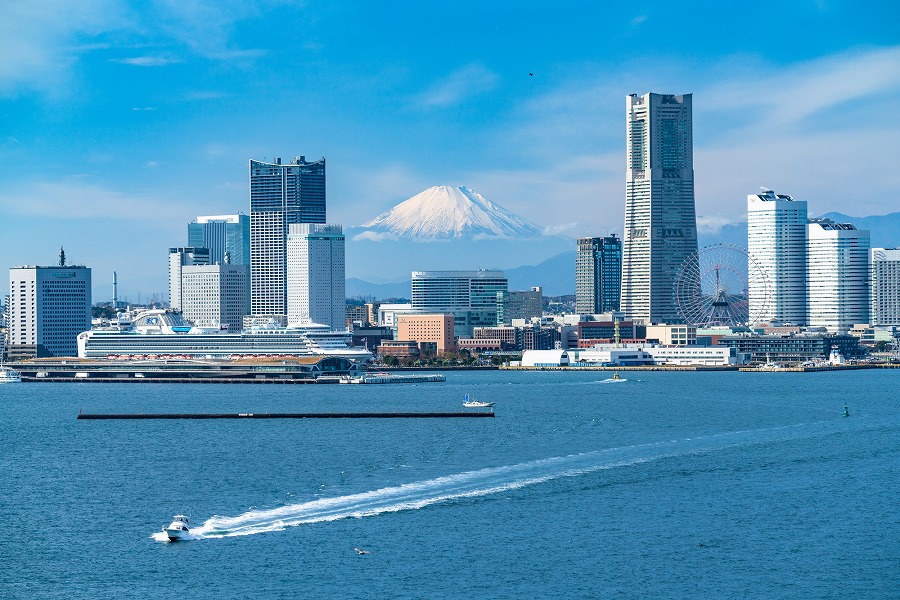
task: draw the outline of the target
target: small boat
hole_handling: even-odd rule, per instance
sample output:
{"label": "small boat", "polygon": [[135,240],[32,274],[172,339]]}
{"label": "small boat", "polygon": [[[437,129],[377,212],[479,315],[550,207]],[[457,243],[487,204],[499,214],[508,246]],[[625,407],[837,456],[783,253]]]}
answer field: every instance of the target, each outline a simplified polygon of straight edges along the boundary
{"label": "small boat", "polygon": [[618,372],[615,372],[613,377],[602,380],[602,383],[620,383],[627,382],[627,379],[625,379],[620,377]]}
{"label": "small boat", "polygon": [[468,394],[466,394],[465,399],[463,405],[466,408],[486,408],[493,407],[494,402],[489,402],[479,401],[474,399],[470,399]]}
{"label": "small boat", "polygon": [[175,515],[171,524],[167,527],[163,528],[163,531],[170,541],[176,541],[193,539],[190,533],[188,525],[189,521],[188,517],[183,515]]}
{"label": "small boat", "polygon": [[20,383],[21,379],[20,374],[16,371],[7,367],[0,366],[0,383]]}

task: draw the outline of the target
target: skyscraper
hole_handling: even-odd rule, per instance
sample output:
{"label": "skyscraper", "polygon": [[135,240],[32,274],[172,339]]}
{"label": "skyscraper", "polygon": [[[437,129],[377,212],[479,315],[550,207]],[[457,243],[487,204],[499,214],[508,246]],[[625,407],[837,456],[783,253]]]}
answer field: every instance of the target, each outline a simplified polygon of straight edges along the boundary
{"label": "skyscraper", "polygon": [[210,264],[226,264],[225,258],[227,253],[229,265],[250,265],[250,216],[242,214],[235,215],[207,216],[199,216],[188,225],[188,246],[208,248],[210,252]]}
{"label": "skyscraper", "polygon": [[326,211],[325,176],[325,159],[308,163],[303,156],[298,156],[290,163],[282,166],[280,158],[276,158],[274,164],[251,160],[249,164],[251,205],[250,246],[251,284],[251,315],[287,315],[286,262],[286,244],[289,225],[300,223],[325,223]]}
{"label": "skyscraper", "polygon": [[91,269],[83,266],[24,266],[9,269],[10,281],[8,339],[7,352],[10,360],[57,356],[70,357],[77,356],[77,335],[91,328]]}
{"label": "skyscraper", "polygon": [[789,195],[776,194],[771,190],[766,190],[761,194],[747,195],[748,225],[748,254],[759,266],[762,273],[755,269],[750,269],[749,288],[749,313],[764,321],[802,325],[807,324],[807,202],[795,200]]}
{"label": "skyscraper", "polygon": [[619,310],[620,302],[622,267],[622,240],[614,235],[608,237],[588,238],[578,238],[577,243],[576,270],[576,297],[575,312],[581,314],[596,314]]}
{"label": "skyscraper", "polygon": [[289,325],[312,322],[328,325],[334,330],[344,330],[346,326],[345,295],[345,239],[340,225],[322,224],[291,224],[287,240],[287,319]]}
{"label": "skyscraper", "polygon": [[808,326],[825,327],[830,332],[847,333],[855,324],[869,323],[869,266],[870,238],[869,231],[857,229],[854,225],[837,223],[827,219],[809,219],[807,229],[807,254]]}
{"label": "skyscraper", "polygon": [[649,93],[639,97],[634,94],[627,97],[627,143],[626,196],[623,250],[621,309],[628,319],[642,319],[648,323],[678,322],[680,318],[674,299],[675,283],[684,263],[698,250],[697,245],[692,154],[692,96]]}
{"label": "skyscraper", "polygon": [[870,323],[876,326],[900,326],[900,249],[894,248],[871,248],[871,308]]}

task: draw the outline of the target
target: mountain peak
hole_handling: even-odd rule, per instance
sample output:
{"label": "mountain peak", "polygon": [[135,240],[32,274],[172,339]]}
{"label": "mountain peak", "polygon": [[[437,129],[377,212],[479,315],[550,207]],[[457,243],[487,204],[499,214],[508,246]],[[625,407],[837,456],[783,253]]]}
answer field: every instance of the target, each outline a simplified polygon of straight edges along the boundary
{"label": "mountain peak", "polygon": [[527,238],[539,236],[541,229],[465,186],[433,186],[399,204],[359,227],[367,231],[360,235],[368,237],[379,236],[392,236],[417,239],[445,239],[469,237],[478,238]]}

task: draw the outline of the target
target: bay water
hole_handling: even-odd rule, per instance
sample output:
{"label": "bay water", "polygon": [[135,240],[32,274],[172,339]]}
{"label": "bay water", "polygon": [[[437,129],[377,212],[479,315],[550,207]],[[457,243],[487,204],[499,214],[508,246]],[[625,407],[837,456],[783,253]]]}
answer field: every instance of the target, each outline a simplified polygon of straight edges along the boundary
{"label": "bay water", "polygon": [[[0,598],[570,598],[900,598],[900,370],[867,370],[820,373],[622,372],[625,383],[607,383],[607,372],[450,371],[445,383],[382,385],[294,385],[25,383],[0,386]],[[181,420],[78,421],[77,413],[461,411],[464,395],[496,403],[494,419]],[[159,530],[178,514],[190,514],[196,541],[167,544]]]}

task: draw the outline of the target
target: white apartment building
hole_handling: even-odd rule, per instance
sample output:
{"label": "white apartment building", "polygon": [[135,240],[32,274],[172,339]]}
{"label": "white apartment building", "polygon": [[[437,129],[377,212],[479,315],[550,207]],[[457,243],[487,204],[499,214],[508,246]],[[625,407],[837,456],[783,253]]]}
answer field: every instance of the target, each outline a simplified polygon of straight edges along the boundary
{"label": "white apartment building", "polygon": [[77,356],[77,337],[79,333],[90,330],[92,297],[91,288],[91,269],[82,266],[66,267],[23,266],[10,269],[10,290],[8,312],[9,319],[7,352],[11,360],[53,356],[68,357]]}
{"label": "white apartment building", "polygon": [[869,322],[870,293],[869,266],[870,240],[869,231],[856,229],[855,225],[836,223],[827,219],[810,219],[807,226],[807,271],[808,325],[814,327],[825,327],[829,332],[846,333],[856,324]]}
{"label": "white apartment building", "polygon": [[806,324],[807,314],[807,202],[795,200],[789,195],[776,194],[771,190],[766,190],[760,194],[747,195],[748,225],[748,254],[761,268],[762,273],[754,269],[749,269],[749,313],[752,319],[762,322],[789,323],[797,325]]}
{"label": "white apartment building", "polygon": [[345,289],[345,239],[340,225],[303,223],[290,225],[287,241],[287,319],[289,325],[312,322],[328,325],[334,330],[346,330]]}
{"label": "white apartment building", "polygon": [[232,331],[241,331],[244,316],[249,315],[249,267],[245,265],[216,264],[218,265],[189,265],[181,267],[181,309],[184,318],[195,325],[205,327],[218,327]]}
{"label": "white apartment building", "polygon": [[185,266],[198,265],[210,265],[210,256],[208,248],[196,247],[176,247],[174,248],[169,248],[169,302],[170,308],[178,310],[182,309],[182,271]]}
{"label": "white apartment building", "polygon": [[871,248],[871,313],[869,323],[876,326],[900,326],[900,249],[892,248]]}

